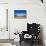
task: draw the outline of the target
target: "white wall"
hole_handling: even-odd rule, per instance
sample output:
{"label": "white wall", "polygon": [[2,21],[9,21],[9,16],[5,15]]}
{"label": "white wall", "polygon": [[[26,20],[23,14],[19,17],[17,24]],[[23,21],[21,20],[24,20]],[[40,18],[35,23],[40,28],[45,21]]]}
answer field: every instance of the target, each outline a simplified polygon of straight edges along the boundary
{"label": "white wall", "polygon": [[[46,31],[46,22],[45,9],[45,4],[41,4],[43,3],[39,0],[10,0],[9,3],[9,8],[10,6],[9,11],[9,16],[10,14],[9,19],[9,31],[12,33],[10,33],[12,37],[11,38],[13,37],[13,34],[16,30],[21,31],[28,29],[27,28],[27,22],[30,23],[34,23],[32,22],[36,23],[40,23],[43,27],[43,30],[44,40],[46,43],[46,35],[45,37]],[[27,10],[27,18],[25,19],[18,19],[14,18],[14,10],[20,10],[18,9],[23,9]],[[45,1],[44,0],[44,2],[45,2]]]}
{"label": "white wall", "polygon": [[[8,2],[9,10],[9,15],[8,13],[9,17],[8,15],[9,19],[7,20],[9,20],[8,24],[9,23],[8,27],[9,25],[9,29],[7,29],[11,32],[10,33],[11,38],[15,38],[13,36],[13,34],[16,30],[20,31],[28,29],[27,28],[27,22],[32,23],[34,22],[39,23],[43,26],[43,32],[45,44],[46,44],[46,35],[45,37],[46,31],[46,22],[45,9],[45,3],[43,5],[40,0],[11,0],[5,1],[7,0],[0,0],[0,2],[4,1],[2,2]],[[19,9],[23,9],[27,10],[27,18],[25,19],[14,19],[14,10],[18,10]],[[43,1],[45,2],[45,0]]]}
{"label": "white wall", "polygon": [[0,3],[8,3],[8,0],[0,0]]}

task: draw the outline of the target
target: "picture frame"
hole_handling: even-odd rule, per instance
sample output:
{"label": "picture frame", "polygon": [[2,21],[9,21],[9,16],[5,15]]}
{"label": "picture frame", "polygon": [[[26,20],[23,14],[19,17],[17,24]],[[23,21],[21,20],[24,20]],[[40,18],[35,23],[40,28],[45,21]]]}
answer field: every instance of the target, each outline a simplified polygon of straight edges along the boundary
{"label": "picture frame", "polygon": [[25,10],[14,10],[14,18],[21,18],[19,19],[23,18],[26,18],[27,14],[27,11]]}

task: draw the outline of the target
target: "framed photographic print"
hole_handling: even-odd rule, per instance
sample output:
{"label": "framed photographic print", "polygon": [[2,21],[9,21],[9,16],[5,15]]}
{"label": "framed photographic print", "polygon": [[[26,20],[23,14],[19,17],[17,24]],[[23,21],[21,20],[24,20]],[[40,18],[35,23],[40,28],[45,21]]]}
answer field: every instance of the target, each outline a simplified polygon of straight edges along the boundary
{"label": "framed photographic print", "polygon": [[25,10],[14,10],[14,18],[26,18],[27,14],[27,11]]}

